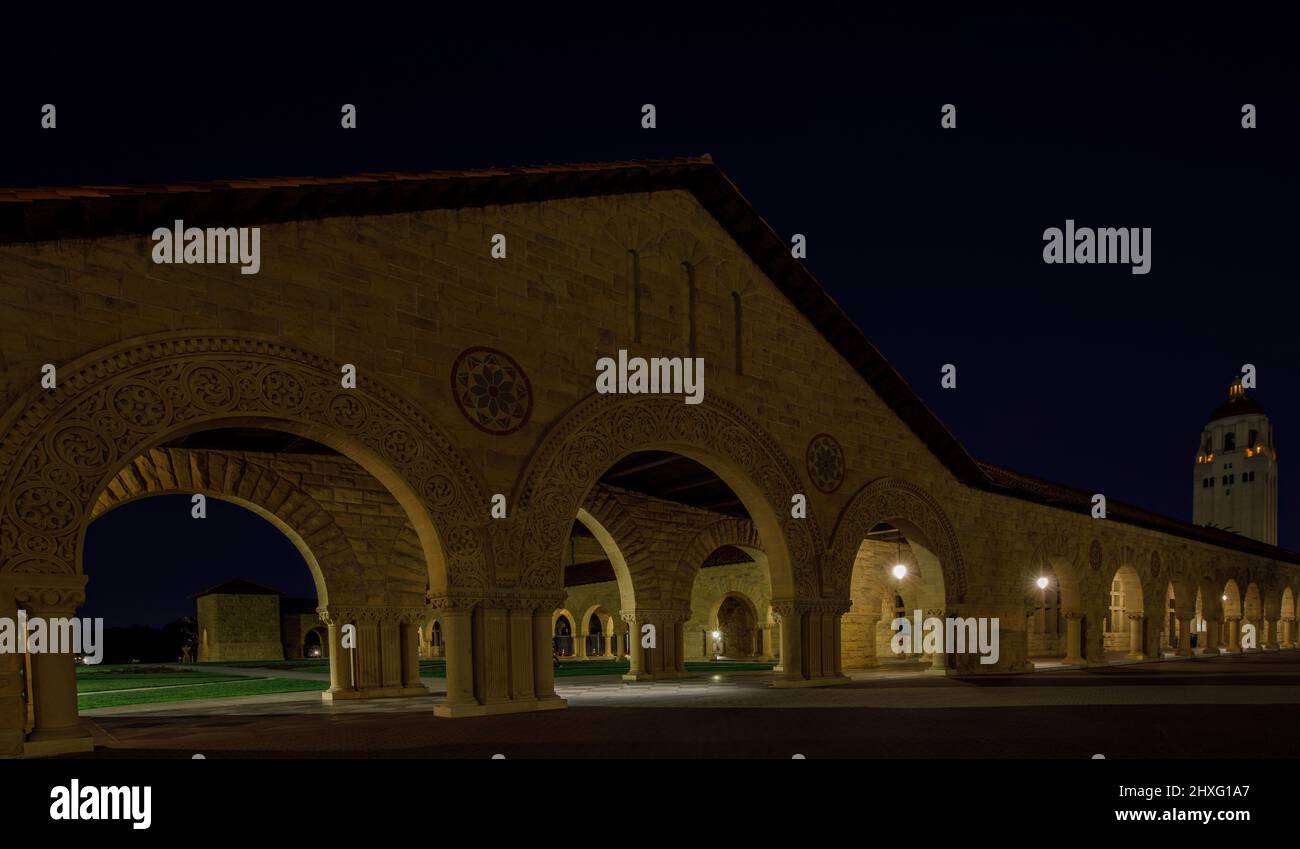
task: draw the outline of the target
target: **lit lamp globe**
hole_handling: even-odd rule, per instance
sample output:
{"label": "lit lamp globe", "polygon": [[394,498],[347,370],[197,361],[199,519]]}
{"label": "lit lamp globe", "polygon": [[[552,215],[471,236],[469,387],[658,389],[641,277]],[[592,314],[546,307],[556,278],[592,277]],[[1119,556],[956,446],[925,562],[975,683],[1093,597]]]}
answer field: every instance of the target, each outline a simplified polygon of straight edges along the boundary
{"label": "lit lamp globe", "polygon": [[1045,589],[1048,585],[1049,581],[1046,577],[1039,577],[1036,582],[1039,589]]}
{"label": "lit lamp globe", "polygon": [[892,573],[895,579],[900,581],[904,579],[908,572],[907,566],[901,563],[898,563],[892,569]]}

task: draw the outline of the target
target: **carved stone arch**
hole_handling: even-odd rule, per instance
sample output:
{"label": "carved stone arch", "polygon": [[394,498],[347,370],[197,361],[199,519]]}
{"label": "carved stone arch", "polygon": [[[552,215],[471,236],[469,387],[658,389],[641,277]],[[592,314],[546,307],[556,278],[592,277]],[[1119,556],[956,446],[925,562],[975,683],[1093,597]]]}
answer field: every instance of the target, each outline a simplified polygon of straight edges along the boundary
{"label": "carved stone arch", "polygon": [[690,606],[694,581],[704,561],[717,549],[727,545],[758,553],[763,553],[763,544],[753,522],[734,517],[719,520],[700,530],[686,546],[676,565],[675,573],[677,578],[673,585],[678,589],[678,596],[671,601],[678,605]]}
{"label": "carved stone arch", "polygon": [[827,560],[825,585],[831,597],[849,598],[853,566],[860,547],[871,529],[884,521],[899,528],[906,534],[919,532],[924,538],[916,542],[928,547],[940,560],[948,603],[964,601],[969,586],[961,548],[953,525],[937,500],[919,486],[899,478],[883,477],[868,483],[855,494],[840,514]]}
{"label": "carved stone arch", "polygon": [[1058,594],[1059,602],[1063,609],[1076,611],[1082,610],[1085,600],[1084,583],[1087,571],[1087,548],[1076,538],[1065,532],[1050,530],[1045,532],[1032,534],[1033,549],[1021,581],[1025,591],[1025,602],[1031,606],[1038,604],[1039,595],[1036,586],[1037,579],[1049,573],[1056,578],[1055,590]]}
{"label": "carved stone arch", "polygon": [[272,523],[288,537],[304,558],[316,584],[319,604],[382,604],[389,600],[367,598],[365,571],[341,526],[314,498],[271,467],[243,457],[216,452],[158,448],[145,452],[123,467],[103,491],[90,512],[91,521],[123,505],[139,499],[169,493],[202,494],[239,504]]}
{"label": "carved stone arch", "polygon": [[657,586],[650,545],[644,537],[640,526],[623,507],[612,488],[597,486],[577,513],[577,518],[595,537],[609,559],[615,574],[620,596],[620,608],[625,611],[635,611],[639,588],[643,597],[642,603],[655,604],[649,591]]}
{"label": "carved stone arch", "polygon": [[246,426],[285,430],[329,445],[362,465],[395,495],[419,533],[434,594],[474,590],[491,584],[486,505],[478,480],[450,438],[414,405],[364,374],[355,390],[340,387],[340,363],[257,334],[166,333],[119,343],[62,366],[57,390],[34,389],[15,402],[0,422],[0,486],[9,496],[0,515],[0,573],[81,574],[84,535],[94,501],[125,464],[147,450],[177,436],[215,427]]}
{"label": "carved stone arch", "polygon": [[790,517],[791,495],[802,491],[797,473],[776,442],[735,406],[712,393],[699,405],[684,404],[680,399],[662,396],[592,395],[579,402],[547,431],[519,480],[513,498],[516,520],[508,530],[510,555],[499,562],[522,564],[517,583],[528,588],[559,589],[562,584],[562,549],[574,516],[604,471],[627,455],[644,450],[673,451],[710,468],[737,494],[754,521],[769,561],[774,593],[790,597],[818,597],[823,536],[812,507],[804,520]]}
{"label": "carved stone arch", "polygon": [[582,636],[588,636],[590,633],[590,622],[594,614],[601,624],[601,632],[603,636],[611,636],[606,631],[608,621],[614,618],[613,614],[603,605],[599,603],[594,603],[589,605],[585,611],[579,624]]}

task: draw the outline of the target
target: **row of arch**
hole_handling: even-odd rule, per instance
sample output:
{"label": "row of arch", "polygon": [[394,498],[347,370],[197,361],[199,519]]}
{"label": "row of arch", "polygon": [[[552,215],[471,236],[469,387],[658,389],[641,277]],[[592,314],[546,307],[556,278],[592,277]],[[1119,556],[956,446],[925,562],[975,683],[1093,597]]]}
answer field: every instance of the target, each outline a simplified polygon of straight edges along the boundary
{"label": "row of arch", "polygon": [[[963,550],[947,514],[927,491],[906,481],[883,477],[859,488],[830,525],[819,515],[826,502],[809,497],[804,516],[791,515],[791,496],[810,491],[779,444],[738,408],[712,393],[698,406],[667,397],[595,395],[579,401],[549,426],[511,490],[509,519],[493,521],[480,474],[445,430],[402,396],[369,379],[353,390],[340,387],[336,362],[265,337],[245,334],[165,334],[118,345],[63,367],[57,390],[32,389],[0,418],[0,483],[9,495],[0,514],[0,603],[68,616],[84,598],[82,560],[85,532],[101,500],[125,468],[176,437],[218,427],[257,427],[284,431],[319,442],[354,460],[384,486],[406,513],[427,569],[427,603],[438,610],[448,658],[446,715],[559,707],[551,675],[553,610],[563,595],[564,550],[574,520],[595,519],[587,502],[603,471],[634,451],[673,452],[710,468],[735,494],[751,517],[748,544],[766,560],[775,612],[780,617],[784,679],[796,685],[838,678],[841,665],[841,618],[847,611],[854,566],[864,539],[887,522],[929,553],[943,581],[945,606],[967,604],[969,587]],[[427,617],[425,600],[401,593],[371,594],[365,569],[345,559],[313,559],[329,634],[329,656],[339,659],[343,626],[355,625],[374,670],[367,679],[373,691],[397,693],[418,688],[419,626]],[[671,593],[623,599],[625,620],[660,625],[659,672],[681,668],[681,586],[670,582]],[[49,697],[41,733],[63,733],[76,726],[73,670],[51,655],[37,672]],[[592,533],[619,537],[610,561],[630,589],[642,568],[635,539],[593,521]],[[193,471],[177,485],[210,487],[230,498],[243,496]],[[349,684],[341,668],[330,690],[337,695],[358,690],[356,669]],[[1071,591],[1067,577],[1059,589],[1068,606]],[[698,568],[683,554],[683,570]]]}

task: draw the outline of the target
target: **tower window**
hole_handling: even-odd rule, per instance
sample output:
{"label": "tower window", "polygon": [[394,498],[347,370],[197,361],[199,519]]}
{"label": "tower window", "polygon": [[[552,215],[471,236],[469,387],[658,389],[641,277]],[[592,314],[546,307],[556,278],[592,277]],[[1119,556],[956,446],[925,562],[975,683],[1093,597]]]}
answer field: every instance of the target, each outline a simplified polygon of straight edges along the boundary
{"label": "tower window", "polygon": [[1229,432],[1224,434],[1223,450],[1226,452],[1235,450],[1235,433]]}
{"label": "tower window", "polygon": [[1250,429],[1248,435],[1247,447],[1253,447],[1256,445],[1258,438],[1258,431]]}

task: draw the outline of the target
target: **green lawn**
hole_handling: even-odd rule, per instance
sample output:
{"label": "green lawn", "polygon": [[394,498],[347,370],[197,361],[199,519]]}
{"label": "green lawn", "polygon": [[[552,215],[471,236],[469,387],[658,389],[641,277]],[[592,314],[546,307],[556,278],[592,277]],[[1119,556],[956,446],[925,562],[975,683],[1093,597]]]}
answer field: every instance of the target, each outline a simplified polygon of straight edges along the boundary
{"label": "green lawn", "polygon": [[329,687],[326,680],[300,680],[213,673],[155,665],[131,664],[79,667],[77,671],[79,709],[253,695],[271,693],[320,691]]}
{"label": "green lawn", "polygon": [[78,694],[79,710],[127,705],[172,702],[203,699],[223,698],[278,693],[322,691],[328,688],[328,682],[293,679],[271,678],[241,678],[229,676],[232,680],[207,683],[200,683],[124,692],[118,691]]}

